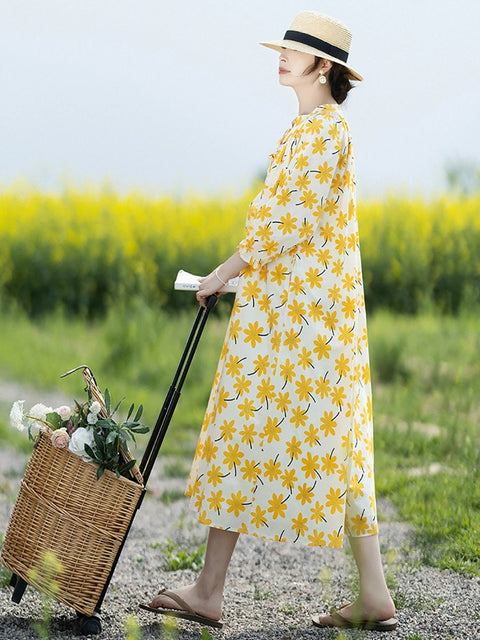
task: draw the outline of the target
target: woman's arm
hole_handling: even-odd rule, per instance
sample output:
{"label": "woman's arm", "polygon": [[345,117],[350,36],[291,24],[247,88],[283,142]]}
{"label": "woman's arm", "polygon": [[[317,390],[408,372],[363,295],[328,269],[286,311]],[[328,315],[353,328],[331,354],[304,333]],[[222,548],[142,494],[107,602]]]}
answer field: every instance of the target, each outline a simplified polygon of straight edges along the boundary
{"label": "woman's arm", "polygon": [[240,272],[247,267],[248,263],[243,260],[237,252],[220,265],[206,277],[200,278],[200,285],[199,290],[196,295],[198,302],[205,307],[205,299],[211,295],[218,292],[228,280],[239,275]]}

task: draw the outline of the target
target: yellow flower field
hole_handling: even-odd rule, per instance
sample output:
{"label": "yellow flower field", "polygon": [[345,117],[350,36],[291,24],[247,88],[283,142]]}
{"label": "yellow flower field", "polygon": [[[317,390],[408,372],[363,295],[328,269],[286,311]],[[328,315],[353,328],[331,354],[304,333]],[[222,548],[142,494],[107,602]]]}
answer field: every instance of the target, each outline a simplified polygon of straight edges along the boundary
{"label": "yellow flower field", "polygon": [[[42,313],[58,306],[86,315],[95,315],[103,312],[118,299],[138,294],[154,305],[177,307],[190,303],[189,297],[173,291],[173,280],[179,268],[200,274],[208,272],[232,252],[242,237],[246,210],[256,191],[252,190],[240,197],[210,197],[195,195],[155,198],[134,192],[121,196],[109,189],[82,191],[67,189],[60,194],[13,187],[0,193],[0,295],[3,300],[15,299],[29,314]],[[480,195],[463,198],[444,195],[431,200],[393,196],[381,200],[360,202],[358,207],[365,283],[368,309],[382,306],[411,313],[432,302],[444,312],[457,311],[462,305],[478,302],[480,290]]]}

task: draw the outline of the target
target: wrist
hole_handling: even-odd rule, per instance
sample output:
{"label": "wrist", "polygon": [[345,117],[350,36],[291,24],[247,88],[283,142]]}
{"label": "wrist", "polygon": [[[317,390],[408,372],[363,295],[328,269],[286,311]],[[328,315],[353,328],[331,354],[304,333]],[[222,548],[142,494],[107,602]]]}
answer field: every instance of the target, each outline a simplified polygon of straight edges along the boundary
{"label": "wrist", "polygon": [[226,286],[228,281],[228,280],[223,279],[223,278],[219,273],[219,268],[221,267],[217,267],[214,271],[214,273],[216,277],[221,283],[222,285]]}

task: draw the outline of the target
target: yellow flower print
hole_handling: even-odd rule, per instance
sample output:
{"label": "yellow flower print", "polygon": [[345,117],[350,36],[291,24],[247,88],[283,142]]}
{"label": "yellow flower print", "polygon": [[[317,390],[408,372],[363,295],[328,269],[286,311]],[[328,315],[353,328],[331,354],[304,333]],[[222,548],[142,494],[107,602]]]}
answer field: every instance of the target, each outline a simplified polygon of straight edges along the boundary
{"label": "yellow flower print", "polygon": [[307,419],[307,410],[304,410],[300,407],[295,407],[291,413],[290,422],[294,424],[296,428],[305,426]]}
{"label": "yellow flower print", "polygon": [[278,248],[278,243],[272,240],[269,242],[265,242],[264,245],[265,252],[266,252],[268,257],[274,257],[277,252]]}
{"label": "yellow flower print", "polygon": [[287,174],[285,170],[286,169],[282,169],[278,177],[277,184],[282,187],[286,185],[287,181]]}
{"label": "yellow flower print", "polygon": [[224,476],[221,473],[221,467],[218,465],[212,465],[207,472],[208,481],[215,489],[219,483],[220,485]]}
{"label": "yellow flower print", "polygon": [[334,435],[337,424],[336,419],[335,419],[338,415],[334,417],[332,412],[325,411],[321,419],[320,429],[324,431],[325,438],[329,435]]}
{"label": "yellow flower print", "polygon": [[338,324],[337,312],[335,311],[326,311],[323,318],[325,327],[331,331],[332,331],[332,334],[335,330],[337,322]]}
{"label": "yellow flower print", "polygon": [[329,214],[333,214],[336,212],[337,208],[337,200],[333,198],[331,198],[326,200],[323,206],[324,211]]}
{"label": "yellow flower print", "polygon": [[335,473],[339,466],[336,461],[337,461],[337,457],[333,455],[333,451],[327,454],[321,458],[322,466],[321,471],[326,473],[328,477],[329,476]]}
{"label": "yellow flower print", "polygon": [[289,187],[286,187],[281,190],[279,194],[276,195],[277,203],[277,205],[281,206],[285,206],[287,204],[291,201],[291,195],[292,191],[287,188]]}
{"label": "yellow flower print", "polygon": [[202,454],[202,456],[206,461],[208,463],[215,459],[216,454],[219,448],[215,445],[210,436],[208,436],[204,443]]}
{"label": "yellow flower print", "polygon": [[316,501],[315,504],[310,510],[312,514],[311,519],[315,521],[316,525],[317,524],[321,521],[327,522],[325,515],[324,506],[318,501]]}
{"label": "yellow flower print", "polygon": [[354,252],[358,249],[359,243],[358,233],[351,233],[347,238],[347,245],[348,249],[352,252]]}
{"label": "yellow flower print", "polygon": [[240,464],[241,460],[244,456],[243,452],[239,450],[239,445],[237,442],[234,446],[230,444],[224,452],[224,464],[227,465],[229,470],[233,469],[236,475],[236,466]]}
{"label": "yellow flower print", "polygon": [[354,319],[355,317],[356,305],[356,301],[348,296],[347,296],[342,304],[342,310],[346,318]]}
{"label": "yellow flower print", "polygon": [[311,267],[306,271],[305,278],[310,287],[320,287],[323,281],[323,278],[320,273],[318,268]]}
{"label": "yellow flower print", "polygon": [[247,496],[243,495],[240,490],[236,493],[232,493],[230,498],[226,501],[229,506],[227,510],[228,513],[234,513],[235,517],[238,517],[241,512],[245,511]]}
{"label": "yellow flower print", "polygon": [[214,510],[220,513],[220,510],[225,499],[222,494],[221,489],[217,492],[211,492],[210,497],[206,499],[209,503],[210,510]]}
{"label": "yellow flower print", "polygon": [[270,273],[271,278],[274,283],[281,285],[289,273],[282,264],[279,264],[274,267]]}
{"label": "yellow flower print", "polygon": [[321,132],[323,127],[321,120],[317,118],[311,118],[313,119],[309,120],[305,126],[305,133],[309,134],[310,135],[317,134]]}
{"label": "yellow flower print", "polygon": [[254,441],[254,437],[259,433],[255,430],[255,426],[253,423],[249,425],[245,424],[239,433],[242,443],[247,445],[251,448]]}
{"label": "yellow flower print", "polygon": [[346,357],[344,353],[341,353],[338,359],[335,360],[335,369],[338,373],[340,377],[345,376],[349,373],[350,369],[349,362],[350,364],[350,359]]}
{"label": "yellow flower print", "polygon": [[295,366],[288,357],[283,364],[280,364],[280,376],[285,379],[285,383],[291,382],[295,376]]}
{"label": "yellow flower print", "polygon": [[268,294],[264,294],[259,298],[258,299],[258,306],[260,310],[264,312],[268,312],[270,310],[271,306],[271,296],[267,295]]}
{"label": "yellow flower print", "polygon": [[229,337],[234,340],[235,344],[237,341],[239,336],[240,330],[240,320],[238,319],[236,320],[235,320],[230,323],[229,332]]}
{"label": "yellow flower print", "polygon": [[361,469],[365,466],[366,460],[362,450],[361,449],[359,450],[352,452],[352,456],[355,466]]}
{"label": "yellow flower print", "polygon": [[356,500],[359,497],[364,495],[364,486],[360,479],[359,480],[358,474],[355,474],[351,480],[350,483],[349,488],[349,492],[353,494]]}
{"label": "yellow flower print", "polygon": [[355,281],[354,277],[350,274],[346,274],[342,281],[343,285],[343,289],[344,288],[348,291],[352,291],[355,287]]}
{"label": "yellow flower print", "polygon": [[348,220],[347,213],[342,211],[340,211],[337,216],[337,226],[341,228],[345,228],[347,225]]}
{"label": "yellow flower print", "polygon": [[247,298],[256,298],[261,294],[261,290],[260,288],[255,281],[252,280],[247,282],[243,288],[242,293],[243,296]]}
{"label": "yellow flower print", "polygon": [[317,253],[318,261],[324,264],[326,268],[332,258],[332,257],[329,249],[320,249]]}
{"label": "yellow flower print", "polygon": [[343,463],[341,463],[337,472],[338,478],[340,483],[345,484],[347,481],[347,466]]}
{"label": "yellow flower print", "polygon": [[297,439],[295,435],[294,435],[291,440],[286,443],[286,451],[290,458],[297,460],[302,453],[301,446],[301,441]]}
{"label": "yellow flower print", "polygon": [[195,502],[195,507],[198,511],[202,508],[205,497],[203,492],[197,495]]}
{"label": "yellow flower print", "polygon": [[297,540],[299,536],[304,536],[308,528],[307,524],[308,520],[300,512],[297,517],[291,519],[292,523],[291,527],[297,535]]}
{"label": "yellow flower print", "polygon": [[297,227],[297,219],[293,217],[289,211],[287,213],[280,217],[280,222],[278,228],[284,235],[292,233]]}
{"label": "yellow flower print", "polygon": [[305,474],[305,478],[310,478],[315,479],[316,475],[318,475],[318,469],[320,468],[320,464],[318,460],[319,456],[317,455],[313,455],[309,452],[307,452],[306,458],[302,458],[302,464],[303,462],[302,470]]}
{"label": "yellow flower print", "polygon": [[256,463],[255,460],[246,460],[244,464],[240,469],[243,479],[249,482],[254,482],[257,478],[260,473],[259,464],[261,463]]}
{"label": "yellow flower print", "polygon": [[342,409],[342,405],[346,398],[346,394],[345,393],[343,385],[342,387],[335,387],[331,394],[332,402],[337,405],[340,410]]}
{"label": "yellow flower print", "polygon": [[370,369],[368,363],[362,366],[362,380],[365,385],[369,384],[370,380]]}
{"label": "yellow flower print", "polygon": [[257,387],[258,392],[256,396],[260,401],[261,403],[265,402],[268,409],[268,401],[273,399],[276,395],[274,386],[271,382],[270,377],[261,379],[261,383]]}
{"label": "yellow flower print", "polygon": [[333,178],[332,180],[331,187],[334,192],[334,193],[338,194],[338,192],[342,190],[343,181],[343,177],[341,173],[336,173]]}
{"label": "yellow flower print", "polygon": [[339,260],[334,261],[332,265],[331,270],[334,275],[339,276],[341,275],[343,271],[344,263],[341,259],[337,259]]}
{"label": "yellow flower print", "polygon": [[378,534],[378,527],[377,523],[372,523],[369,527],[367,533],[370,536]]}
{"label": "yellow flower print", "polygon": [[206,510],[201,511],[203,512],[199,512],[199,521],[201,524],[206,525],[208,526],[212,524],[212,520],[209,518],[208,518]]}
{"label": "yellow flower print", "polygon": [[291,280],[290,285],[290,290],[291,290],[293,294],[297,296],[301,294],[305,294],[304,283],[302,279],[297,276],[296,276]]}
{"label": "yellow flower print", "polygon": [[233,377],[238,376],[244,366],[242,360],[246,359],[244,358],[241,359],[237,356],[230,355],[227,360],[225,364],[226,371],[229,376]]}
{"label": "yellow flower print", "polygon": [[272,513],[272,517],[275,521],[278,517],[283,518],[285,517],[285,513],[287,506],[285,503],[288,498],[284,498],[283,494],[279,494],[273,493],[272,498],[268,501],[269,505],[268,512]]}
{"label": "yellow flower print", "polygon": [[246,398],[242,404],[238,404],[239,413],[240,417],[245,417],[246,419],[250,419],[254,416],[256,409],[254,408],[254,404],[253,400]]}
{"label": "yellow flower print", "polygon": [[298,494],[297,492],[296,500],[300,501],[303,507],[306,502],[310,504],[313,498],[313,487],[308,487],[306,483],[302,484],[304,485],[298,487]]}
{"label": "yellow flower print", "polygon": [[[267,322],[270,329],[276,325],[280,314],[275,309],[271,309],[268,311],[267,318]],[[280,337],[280,341],[281,343],[281,339]]]}
{"label": "yellow flower print", "polygon": [[[300,238],[303,239],[310,239],[313,234],[314,230],[313,224],[306,220],[303,220],[299,233]],[[311,254],[315,253],[314,249]],[[304,251],[305,253],[305,249],[304,247]]]}
{"label": "yellow flower print", "polygon": [[233,439],[233,435],[237,430],[234,424],[234,420],[229,421],[225,420],[220,427],[220,431],[221,435],[219,439],[222,438],[226,441]]}
{"label": "yellow flower print", "polygon": [[276,353],[278,353],[280,349],[282,340],[282,336],[280,332],[278,331],[273,331],[270,338],[271,349]]}
{"label": "yellow flower print", "polygon": [[271,458],[268,462],[264,463],[265,470],[264,475],[267,479],[269,481],[277,480],[280,476],[281,470],[281,463],[276,460],[278,459],[272,460]]}
{"label": "yellow flower print", "polygon": [[317,137],[314,141],[312,145],[312,150],[313,154],[319,153],[317,154],[323,155],[326,150],[327,141],[326,139]]}
{"label": "yellow flower print", "polygon": [[258,209],[257,215],[256,218],[262,221],[269,218],[271,213],[271,207],[264,204]]}
{"label": "yellow flower print", "polygon": [[328,131],[329,136],[333,139],[336,140],[339,136],[339,129],[337,124],[335,123],[333,124],[332,124]]}
{"label": "yellow flower print", "polygon": [[300,401],[304,400],[308,402],[311,397],[311,393],[313,392],[312,378],[306,378],[303,374],[299,377],[301,378],[295,382],[296,388],[296,393],[298,396]]}
{"label": "yellow flower print", "polygon": [[234,382],[233,386],[237,394],[237,398],[249,392],[249,389],[251,385],[251,380],[244,375],[237,377]]}
{"label": "yellow flower print", "polygon": [[335,241],[336,250],[340,256],[346,253],[347,245],[347,239],[345,235],[343,234],[338,234]]}
{"label": "yellow flower print", "polygon": [[306,310],[304,302],[299,302],[294,298],[291,303],[287,306],[288,310],[288,314],[294,323],[300,323],[306,320],[305,318]]}
{"label": "yellow flower print", "polygon": [[315,177],[320,181],[320,184],[326,183],[326,184],[330,183],[332,177],[333,169],[326,160],[322,165],[319,165],[318,170],[314,173],[316,173]]}
{"label": "yellow flower print", "polygon": [[269,356],[267,355],[263,356],[259,355],[253,362],[255,369],[254,368],[254,373],[258,373],[260,375],[265,375],[268,369],[269,365]]}
{"label": "yellow flower print", "polygon": [[266,224],[259,226],[255,234],[259,241],[265,243],[271,239],[273,234],[273,230],[270,224],[266,223]]}
{"label": "yellow flower print", "polygon": [[315,192],[311,190],[306,190],[302,192],[301,197],[303,202],[303,206],[308,208],[309,209],[313,209],[314,205],[318,204],[318,199]]}
{"label": "yellow flower print", "polygon": [[324,377],[315,381],[316,391],[317,395],[319,395],[322,399],[330,395],[331,391],[330,381],[326,377],[326,373]]}
{"label": "yellow flower print", "polygon": [[278,423],[278,418],[270,416],[268,416],[266,425],[265,425],[262,434],[261,432],[261,437],[266,438],[268,443],[272,443],[272,441],[279,441],[279,435],[281,431],[280,423]]}
{"label": "yellow flower print", "polygon": [[317,355],[319,360],[325,357],[327,359],[329,358],[329,354],[331,350],[331,346],[329,344],[331,338],[327,339],[327,336],[323,335],[318,335],[314,342],[313,341],[314,347],[313,352]]}
{"label": "yellow flower print", "polygon": [[296,158],[296,169],[299,171],[303,171],[309,165],[309,161],[308,157],[304,154],[298,154]]}
{"label": "yellow flower print", "polygon": [[315,323],[323,317],[324,310],[323,312],[323,307],[320,303],[320,301],[315,302],[317,303],[313,302],[309,303],[308,308],[308,315]]}
{"label": "yellow flower print", "polygon": [[297,479],[296,473],[294,468],[292,469],[286,469],[281,476],[282,482],[282,486],[289,490],[290,492],[293,491],[294,484],[296,483]]}
{"label": "yellow flower print", "polygon": [[298,365],[302,367],[303,371],[309,368],[314,368],[312,358],[312,351],[307,350],[306,347],[302,347],[301,351],[298,355]]}
{"label": "yellow flower print", "polygon": [[350,344],[352,344],[354,335],[353,332],[354,326],[350,327],[346,324],[339,328],[338,337],[338,339],[343,342],[344,346],[346,346]]}
{"label": "yellow flower print", "polygon": [[226,389],[222,386],[222,387],[219,391],[217,397],[217,405],[218,413],[221,413],[227,406],[227,400],[229,400],[229,394]]}
{"label": "yellow flower print", "polygon": [[311,182],[307,171],[304,175],[300,175],[295,183],[295,187],[296,186],[298,190],[302,191],[306,189],[310,186]]}
{"label": "yellow flower print", "polygon": [[285,332],[285,336],[283,344],[288,347],[290,351],[293,349],[297,349],[300,339],[300,332],[296,329],[293,328]]}
{"label": "yellow flower print", "polygon": [[262,510],[260,506],[258,504],[254,512],[253,510],[250,515],[251,515],[251,523],[255,525],[257,529],[258,528],[267,524],[267,521],[265,517],[266,511],[267,510]]}
{"label": "yellow flower print", "polygon": [[357,514],[352,518],[350,520],[350,528],[353,532],[355,536],[362,536],[366,534],[368,527],[367,519],[364,515],[363,517]]}
{"label": "yellow flower print", "polygon": [[310,424],[308,429],[304,431],[304,439],[307,444],[311,447],[320,444],[319,434],[319,430],[312,424]]}
{"label": "yellow flower print", "polygon": [[339,532],[333,532],[332,534],[328,534],[329,542],[328,547],[333,548],[341,549],[343,545],[343,536],[344,535]]}
{"label": "yellow flower print", "polygon": [[289,407],[292,403],[289,392],[279,392],[278,393],[275,399],[276,407],[278,411],[286,415],[287,411]]}
{"label": "yellow flower print", "polygon": [[331,514],[334,515],[336,511],[342,512],[345,499],[342,497],[343,495],[340,488],[334,489],[332,486],[326,496],[327,499],[325,505],[328,508],[330,508]]}
{"label": "yellow flower print", "polygon": [[338,285],[334,284],[331,288],[328,289],[328,298],[330,298],[331,299],[333,303],[338,303],[341,299],[342,298],[341,291]]}
{"label": "yellow flower print", "polygon": [[336,234],[335,229],[329,222],[325,222],[325,224],[320,228],[319,232],[325,243],[329,242],[330,241],[334,238]]}
{"label": "yellow flower print", "polygon": [[315,528],[312,533],[313,534],[308,535],[309,545],[310,546],[318,546],[322,547],[326,545],[326,542],[324,538],[325,535],[323,531],[318,532]]}

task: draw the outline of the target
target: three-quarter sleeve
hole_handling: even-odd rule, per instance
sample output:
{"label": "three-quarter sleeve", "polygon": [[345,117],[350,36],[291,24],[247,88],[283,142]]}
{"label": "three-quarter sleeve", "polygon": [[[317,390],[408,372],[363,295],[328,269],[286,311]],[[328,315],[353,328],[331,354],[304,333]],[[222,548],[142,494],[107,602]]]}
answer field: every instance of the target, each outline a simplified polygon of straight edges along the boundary
{"label": "three-quarter sleeve", "polygon": [[341,121],[336,122],[328,118],[317,118],[303,125],[297,136],[289,136],[281,141],[273,159],[262,191],[252,203],[248,211],[245,236],[237,248],[241,258],[254,267],[261,266],[294,249],[299,243],[308,242],[320,220],[323,208],[329,205],[329,199],[336,198],[332,183],[341,184],[343,165],[341,159],[348,151],[348,134]]}

